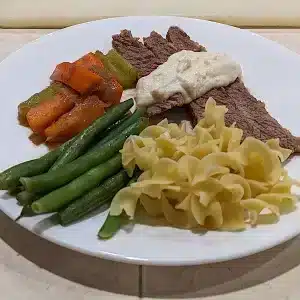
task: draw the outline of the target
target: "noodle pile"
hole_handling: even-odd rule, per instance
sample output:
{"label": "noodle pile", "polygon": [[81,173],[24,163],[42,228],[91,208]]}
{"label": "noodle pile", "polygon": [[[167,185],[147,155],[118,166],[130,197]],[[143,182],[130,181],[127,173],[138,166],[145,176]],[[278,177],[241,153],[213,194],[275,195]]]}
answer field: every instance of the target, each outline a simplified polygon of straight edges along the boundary
{"label": "noodle pile", "polygon": [[173,226],[187,228],[200,227],[230,230],[242,230],[249,224],[253,225],[257,224],[262,216],[269,215],[278,220],[281,213],[294,209],[297,199],[291,192],[292,185],[297,183],[291,179],[281,165],[290,155],[292,151],[280,147],[278,138],[264,143],[257,139],[249,137],[242,142],[243,131],[232,124],[231,128],[225,126],[224,117],[227,110],[225,106],[217,106],[215,101],[211,97],[207,102],[203,119],[190,131],[185,124],[179,125],[170,123],[165,119],[157,125],[149,126],[138,136],[132,136],[127,139],[122,150],[122,159],[124,167],[131,177],[136,166],[143,171],[137,182],[119,191],[113,199],[110,210],[110,215],[119,215],[124,211],[130,218],[134,218],[137,205],[141,205],[150,216],[157,217],[163,217]]}

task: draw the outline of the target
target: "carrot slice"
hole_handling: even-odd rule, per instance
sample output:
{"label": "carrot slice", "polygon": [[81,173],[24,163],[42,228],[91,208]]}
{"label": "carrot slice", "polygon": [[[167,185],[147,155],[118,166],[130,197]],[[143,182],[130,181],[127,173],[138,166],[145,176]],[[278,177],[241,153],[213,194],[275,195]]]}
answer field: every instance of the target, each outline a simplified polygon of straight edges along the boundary
{"label": "carrot slice", "polygon": [[[79,63],[84,66],[89,68],[89,69],[102,77],[105,81],[107,85],[111,87],[111,89],[119,91],[114,94],[116,94],[115,99],[118,99],[117,95],[123,92],[123,88],[122,87],[119,83],[116,77],[116,76],[113,75],[109,69],[105,68],[105,66],[101,59],[96,55],[94,53],[90,52],[90,53],[82,57],[82,58],[75,62],[75,63]],[[115,102],[118,103],[118,100]]]}
{"label": "carrot slice", "polygon": [[79,59],[74,62],[75,65],[78,66],[82,66],[87,68],[96,67],[100,69],[104,69],[104,65],[102,62],[94,53],[91,52],[83,56]]}
{"label": "carrot slice", "polygon": [[69,96],[72,97],[72,98],[75,103],[75,104],[80,103],[84,101],[85,97],[82,96],[77,92],[73,89],[69,87],[64,84],[61,84],[61,88],[60,90],[61,94],[65,96]]}
{"label": "carrot slice", "polygon": [[82,95],[93,91],[97,89],[105,84],[104,79],[100,75],[95,73],[87,68],[83,66],[70,63],[64,62],[58,65],[57,65],[54,71],[50,77],[50,79],[63,83],[70,87]]}
{"label": "carrot slice", "polygon": [[123,87],[119,83],[115,76],[106,68],[101,60],[98,56],[91,52],[78,59],[78,60],[74,63],[88,68],[92,71],[101,76],[105,81],[106,85],[106,89],[101,88],[94,92],[109,106],[114,105],[120,103],[121,95],[122,97]]}
{"label": "carrot slice", "polygon": [[68,83],[70,87],[77,91],[82,95],[87,94],[92,91],[98,89],[105,84],[104,80],[102,77],[88,69],[84,67],[78,66],[74,67],[74,71],[71,76]]}
{"label": "carrot slice", "polygon": [[64,62],[59,64],[58,64],[50,77],[51,80],[64,83],[64,82],[68,81],[68,80],[71,75],[71,70],[72,72],[71,65],[69,62]]}
{"label": "carrot slice", "polygon": [[106,70],[104,65],[103,63],[94,53],[90,52],[74,62],[75,65],[85,67],[87,68],[94,73],[98,75],[104,79],[104,84],[100,86],[96,89],[94,91],[95,94],[100,95],[104,92],[107,87],[107,84],[110,79],[112,75]]}
{"label": "carrot slice", "polygon": [[104,102],[111,106],[111,105],[115,105],[120,103],[120,100],[122,96],[123,90],[123,88],[115,78],[111,78],[108,83],[108,86],[102,94],[100,99]]}
{"label": "carrot slice", "polygon": [[40,104],[34,107],[29,110],[26,116],[28,123],[33,132],[43,134],[44,129],[48,127],[51,123],[55,121],[62,115],[69,111],[73,108],[75,104],[74,105],[73,97],[69,95],[59,93],[53,97],[40,103]]}
{"label": "carrot slice", "polygon": [[98,96],[88,96],[85,101],[80,104],[76,106],[69,112],[60,117],[59,119],[45,130],[45,134],[48,142],[62,142],[67,140],[79,133],[86,128],[96,119],[104,114],[104,106],[103,102],[99,100]]}

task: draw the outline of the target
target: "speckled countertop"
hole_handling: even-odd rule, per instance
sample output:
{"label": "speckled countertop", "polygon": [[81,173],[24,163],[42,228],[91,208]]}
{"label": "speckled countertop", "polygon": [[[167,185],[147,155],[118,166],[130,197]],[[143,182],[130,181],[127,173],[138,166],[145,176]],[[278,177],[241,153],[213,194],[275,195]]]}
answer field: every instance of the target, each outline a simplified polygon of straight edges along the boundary
{"label": "speckled countertop", "polygon": [[[217,300],[253,300],[265,298],[275,300],[300,300],[299,280],[300,276],[300,237],[267,251],[246,258],[223,263],[190,267],[143,267],[112,262],[86,256],[58,246],[42,239],[20,227],[0,212],[0,235],[2,239],[0,243],[0,299],[7,300],[48,300],[58,299],[69,300],[116,299],[137,299],[141,297],[158,298],[162,297],[166,299],[179,298]],[[0,29],[0,61],[22,45],[51,31],[43,29],[30,30],[24,29]],[[300,30],[294,29],[256,29],[254,31],[270,39],[277,41],[294,51],[300,53]]]}

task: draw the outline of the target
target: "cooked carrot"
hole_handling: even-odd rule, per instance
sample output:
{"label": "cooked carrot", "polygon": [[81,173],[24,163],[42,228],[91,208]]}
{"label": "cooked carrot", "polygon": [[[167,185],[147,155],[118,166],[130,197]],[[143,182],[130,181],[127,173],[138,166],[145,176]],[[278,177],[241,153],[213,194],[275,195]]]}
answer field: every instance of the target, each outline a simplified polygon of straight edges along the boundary
{"label": "cooked carrot", "polygon": [[103,85],[95,91],[98,96],[109,106],[120,103],[120,100],[122,95],[123,89],[116,78],[109,69],[105,68],[104,64],[100,58],[100,57],[95,54],[91,52],[82,57],[78,60],[73,63],[89,68],[92,71],[101,76],[105,80],[106,86],[104,90]]}
{"label": "cooked carrot", "polygon": [[91,52],[87,54],[81,57],[81,58],[74,62],[75,65],[82,66],[87,68],[91,71],[100,76],[104,79],[105,84],[101,85],[93,91],[98,95],[99,95],[104,92],[107,87],[108,82],[112,76],[110,72],[106,69],[103,63],[100,58],[95,55],[95,54]]}
{"label": "cooked carrot", "polygon": [[96,96],[89,96],[84,102],[76,106],[69,112],[60,117],[59,119],[45,130],[45,134],[47,138],[47,141],[56,142],[60,142],[65,141],[71,138],[89,126],[93,121],[99,117],[104,114],[104,108],[105,104]]}
{"label": "cooked carrot", "polygon": [[102,62],[94,53],[90,52],[91,53],[86,54],[76,61],[73,63],[77,66],[82,66],[87,68],[96,67],[100,69],[104,69],[104,65]]}
{"label": "cooked carrot", "polygon": [[72,96],[65,94],[59,93],[53,97],[40,103],[40,104],[34,107],[29,110],[26,116],[28,123],[33,132],[43,134],[44,129],[46,128],[55,121],[62,115],[66,113],[72,109],[75,105]]}
{"label": "cooked carrot", "polygon": [[75,104],[75,105],[81,103],[85,100],[86,96],[83,96],[78,93],[78,92],[73,89],[72,88],[60,83],[62,87],[60,91],[60,92],[62,95],[72,97],[72,99]]}
{"label": "cooked carrot", "polygon": [[50,78],[55,81],[61,82],[65,84],[73,89],[82,95],[93,91],[104,85],[104,79],[98,74],[94,72],[83,66],[65,62],[56,66],[56,68]]}
{"label": "cooked carrot", "polygon": [[69,80],[70,75],[71,77],[72,66],[73,65],[68,62],[65,62],[58,64],[50,77],[51,80],[64,83]]}
{"label": "cooked carrot", "polygon": [[112,77],[116,80],[117,80],[115,76],[112,74],[110,70],[105,67],[103,62],[102,61],[98,56],[91,52],[90,52],[74,62],[74,64],[88,68],[92,71],[104,78],[107,82],[111,80]]}
{"label": "cooked carrot", "polygon": [[18,119],[21,125],[29,127],[28,126],[26,116],[28,112],[32,107],[36,106],[41,102],[53,96],[62,90],[63,85],[59,83],[52,83],[52,84],[41,91],[41,92],[33,94],[30,98],[23,102],[18,105]]}
{"label": "cooked carrot", "polygon": [[68,85],[81,94],[81,95],[86,94],[95,90],[97,90],[102,87],[105,83],[103,78],[97,74],[96,74],[90,70],[84,67],[78,66],[76,66],[68,83]]}
{"label": "cooked carrot", "polygon": [[100,98],[101,100],[109,105],[115,105],[120,103],[120,100],[123,92],[123,88],[115,78],[111,78],[108,83],[108,86]]}

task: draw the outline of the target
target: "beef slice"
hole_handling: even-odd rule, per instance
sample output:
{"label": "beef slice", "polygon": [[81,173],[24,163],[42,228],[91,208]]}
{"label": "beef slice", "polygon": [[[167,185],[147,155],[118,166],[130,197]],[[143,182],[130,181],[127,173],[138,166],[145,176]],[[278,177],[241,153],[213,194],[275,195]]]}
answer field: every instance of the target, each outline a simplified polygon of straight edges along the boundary
{"label": "beef slice", "polygon": [[130,64],[136,68],[140,77],[145,76],[149,74],[158,67],[159,64],[161,64],[154,54],[154,53],[149,50],[143,43],[139,41],[139,38],[133,37],[131,31],[127,30],[122,30],[120,34],[112,35],[112,42],[113,48],[121,54]]}
{"label": "beef slice", "polygon": [[171,26],[168,31],[166,37],[168,41],[174,45],[177,50],[177,52],[184,50],[188,50],[196,52],[206,51],[205,47],[196,42],[192,40],[191,39],[189,35],[180,28],[177,26]]}
{"label": "beef slice", "polygon": [[170,56],[178,51],[174,45],[168,41],[158,33],[154,31],[152,31],[149,37],[145,37],[143,38],[144,44],[156,57],[159,61],[160,65],[167,61]]}
{"label": "beef slice", "polygon": [[228,127],[235,122],[237,127],[243,130],[243,138],[250,136],[254,137],[262,141],[266,141],[273,138],[279,138],[281,146],[292,150],[296,152],[300,151],[299,146],[298,139],[292,135],[289,131],[281,126],[267,111],[264,103],[258,100],[253,96],[250,93],[241,80],[237,79],[235,82],[225,87],[213,89],[201,97],[195,100],[189,104],[189,108],[194,124],[195,124],[203,117],[206,101],[211,97],[215,100],[218,105],[225,105],[228,109],[228,111],[225,115],[225,123]]}

